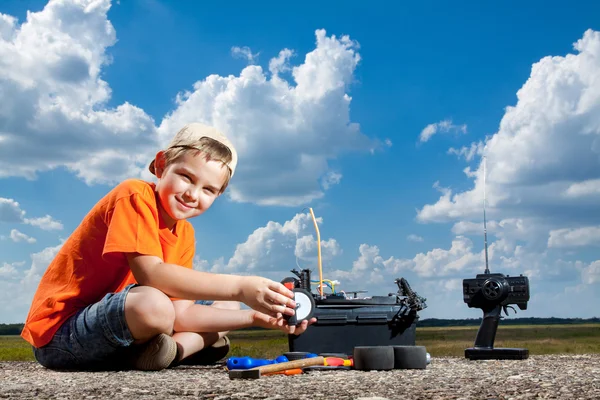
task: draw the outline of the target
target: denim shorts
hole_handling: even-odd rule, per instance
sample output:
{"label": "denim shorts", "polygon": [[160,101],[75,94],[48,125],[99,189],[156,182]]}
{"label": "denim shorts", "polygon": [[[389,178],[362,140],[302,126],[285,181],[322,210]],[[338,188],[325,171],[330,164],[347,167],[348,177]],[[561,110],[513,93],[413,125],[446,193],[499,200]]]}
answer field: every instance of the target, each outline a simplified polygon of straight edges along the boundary
{"label": "denim shorts", "polygon": [[[97,303],[88,306],[65,321],[48,344],[40,348],[33,348],[35,358],[40,364],[49,369],[66,370],[122,370],[128,368],[124,360],[134,339],[126,323],[124,308],[126,296],[131,288],[138,285],[133,284],[126,287],[123,291],[116,293],[108,293]],[[206,300],[197,300],[196,304],[212,305],[214,301]]]}
{"label": "denim shorts", "polygon": [[134,340],[125,320],[124,307],[126,297],[129,291],[134,285],[129,285],[123,291],[116,293],[108,293],[98,302],[88,306],[65,321],[48,344],[40,348],[34,348],[34,356],[41,365],[50,369],[78,370],[87,369],[117,370],[126,368],[124,364],[125,353]]}

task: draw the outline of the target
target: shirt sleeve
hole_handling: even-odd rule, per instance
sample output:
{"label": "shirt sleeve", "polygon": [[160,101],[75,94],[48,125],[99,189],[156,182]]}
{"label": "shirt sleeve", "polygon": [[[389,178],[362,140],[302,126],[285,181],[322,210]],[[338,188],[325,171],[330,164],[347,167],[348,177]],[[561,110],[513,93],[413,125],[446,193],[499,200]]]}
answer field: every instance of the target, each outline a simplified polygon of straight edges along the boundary
{"label": "shirt sleeve", "polygon": [[159,257],[163,260],[163,253],[159,237],[158,218],[158,212],[155,205],[152,201],[137,193],[118,199],[115,203],[112,213],[109,213],[107,223],[108,227],[106,239],[103,250],[103,255],[114,252],[129,253],[139,253],[145,255],[151,255]]}

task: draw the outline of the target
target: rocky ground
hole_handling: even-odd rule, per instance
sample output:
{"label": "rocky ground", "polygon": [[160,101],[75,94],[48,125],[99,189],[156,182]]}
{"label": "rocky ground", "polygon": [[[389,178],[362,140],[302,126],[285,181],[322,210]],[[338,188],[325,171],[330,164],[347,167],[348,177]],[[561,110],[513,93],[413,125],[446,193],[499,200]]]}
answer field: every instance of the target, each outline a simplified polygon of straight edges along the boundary
{"label": "rocky ground", "polygon": [[230,380],[224,366],[204,367],[179,367],[158,372],[127,371],[123,372],[58,372],[47,370],[33,362],[0,362],[0,398],[5,399],[169,399],[190,398],[215,399],[444,399],[600,399],[600,355],[553,355],[549,356],[533,356],[523,361],[472,361],[460,358],[433,358],[425,370],[359,371],[316,371],[294,376],[279,375],[263,377],[257,380]]}

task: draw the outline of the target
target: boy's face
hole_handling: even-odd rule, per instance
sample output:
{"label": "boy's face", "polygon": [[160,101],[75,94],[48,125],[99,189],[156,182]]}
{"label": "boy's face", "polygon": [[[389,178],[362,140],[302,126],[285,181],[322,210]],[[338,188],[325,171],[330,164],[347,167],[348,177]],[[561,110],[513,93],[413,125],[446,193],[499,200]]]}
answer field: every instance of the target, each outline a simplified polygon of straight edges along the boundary
{"label": "boy's face", "polygon": [[218,161],[211,160],[207,161],[204,154],[189,151],[185,153],[172,163],[165,167],[163,153],[159,152],[156,157],[156,174],[159,179],[156,188],[160,201],[162,218],[170,229],[179,220],[192,218],[201,214],[208,209],[219,195],[229,173],[228,168]]}

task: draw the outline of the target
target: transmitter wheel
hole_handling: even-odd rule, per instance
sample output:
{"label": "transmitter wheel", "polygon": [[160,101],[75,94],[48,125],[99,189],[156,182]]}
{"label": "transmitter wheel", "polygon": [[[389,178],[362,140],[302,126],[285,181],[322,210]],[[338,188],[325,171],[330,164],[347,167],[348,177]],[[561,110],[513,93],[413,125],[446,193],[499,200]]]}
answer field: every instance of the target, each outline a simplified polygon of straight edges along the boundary
{"label": "transmitter wheel", "polygon": [[296,307],[295,316],[296,324],[298,324],[305,320],[309,320],[313,316],[316,305],[313,296],[307,291],[303,289],[294,289],[294,300],[296,303]]}
{"label": "transmitter wheel", "polygon": [[504,299],[507,295],[508,288],[506,280],[502,279],[502,280],[495,278],[488,278],[484,283],[482,289],[483,296],[488,300],[493,301],[500,301]]}

